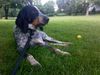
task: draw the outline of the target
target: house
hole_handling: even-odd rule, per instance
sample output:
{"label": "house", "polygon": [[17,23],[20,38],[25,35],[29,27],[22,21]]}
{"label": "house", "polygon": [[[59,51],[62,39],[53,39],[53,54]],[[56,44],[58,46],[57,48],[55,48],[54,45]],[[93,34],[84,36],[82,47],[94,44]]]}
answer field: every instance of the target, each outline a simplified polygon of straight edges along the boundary
{"label": "house", "polygon": [[100,5],[90,4],[87,10],[86,15],[88,15],[92,13],[92,12],[96,13],[100,13]]}

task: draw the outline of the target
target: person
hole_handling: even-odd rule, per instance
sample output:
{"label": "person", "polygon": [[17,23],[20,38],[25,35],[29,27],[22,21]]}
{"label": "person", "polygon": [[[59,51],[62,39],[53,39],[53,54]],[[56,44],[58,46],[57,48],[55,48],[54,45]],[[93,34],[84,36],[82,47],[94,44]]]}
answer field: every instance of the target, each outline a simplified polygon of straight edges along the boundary
{"label": "person", "polygon": [[[68,45],[68,43],[59,41],[54,39],[50,37],[44,32],[41,30],[43,30],[43,26],[44,26],[49,22],[49,18],[45,15],[36,7],[31,5],[26,5],[28,6],[23,7],[19,13],[17,17],[15,24],[16,22],[16,24],[14,28],[14,37],[17,45],[17,49],[20,54],[21,54],[22,50],[21,52],[21,48],[24,48],[26,44],[27,40],[28,42],[28,37],[30,36],[30,32],[29,34],[28,30],[31,29],[33,34],[31,35],[31,39],[30,43],[29,43],[31,47],[33,47],[37,45],[42,46],[47,46],[48,43],[46,42],[60,43],[58,44]],[[29,61],[31,65],[35,66],[36,65],[40,65],[41,67],[41,65],[32,55],[27,53],[26,56],[27,60]],[[57,54],[64,55],[70,55],[70,54],[69,52],[65,52],[55,48],[50,49],[52,48],[49,49],[51,50]]]}

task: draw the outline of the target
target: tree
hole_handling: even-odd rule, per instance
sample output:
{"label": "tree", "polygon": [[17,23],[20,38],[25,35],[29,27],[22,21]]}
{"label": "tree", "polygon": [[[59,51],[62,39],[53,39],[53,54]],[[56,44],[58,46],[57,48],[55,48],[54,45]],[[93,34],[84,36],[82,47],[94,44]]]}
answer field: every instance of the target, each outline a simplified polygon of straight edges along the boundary
{"label": "tree", "polygon": [[0,8],[0,17],[1,19],[4,15],[4,11],[3,8]]}
{"label": "tree", "polygon": [[54,6],[54,2],[53,1],[49,1],[43,5],[43,12],[48,15],[51,16],[53,16],[55,12]]}
{"label": "tree", "polygon": [[43,10],[43,6],[41,2],[41,0],[33,0],[33,5],[37,6],[40,10]]}
{"label": "tree", "polygon": [[19,9],[26,5],[27,5],[31,4],[32,6],[33,0],[0,0],[0,8],[3,8],[5,12],[5,19],[8,19],[9,9],[12,8],[14,9],[19,8]]}
{"label": "tree", "polygon": [[100,5],[100,0],[87,0],[87,2],[97,4],[95,5]]}
{"label": "tree", "polygon": [[39,6],[37,5],[42,5],[41,0],[33,0],[34,4],[34,5]]}
{"label": "tree", "polygon": [[96,5],[100,6],[100,0],[86,0],[88,4],[86,15],[89,15],[92,11],[94,14],[95,10],[95,5]]}
{"label": "tree", "polygon": [[[68,15],[74,15],[72,14],[77,15],[78,13],[85,14],[87,7],[87,5],[86,0],[57,0],[57,4],[60,11],[65,13]],[[63,8],[63,11],[62,10]]]}
{"label": "tree", "polygon": [[5,12],[5,19],[8,19],[8,14],[11,1],[12,0],[1,0],[0,2],[1,8],[2,6]]}
{"label": "tree", "polygon": [[[21,8],[27,5],[32,5],[33,4],[33,0],[14,0],[11,2],[12,6],[10,7],[16,8],[14,7]],[[16,7],[16,5],[17,5],[17,6]]]}
{"label": "tree", "polygon": [[66,6],[66,3],[70,0],[57,0],[56,2],[58,6],[58,9],[61,13],[63,11],[65,6]]}

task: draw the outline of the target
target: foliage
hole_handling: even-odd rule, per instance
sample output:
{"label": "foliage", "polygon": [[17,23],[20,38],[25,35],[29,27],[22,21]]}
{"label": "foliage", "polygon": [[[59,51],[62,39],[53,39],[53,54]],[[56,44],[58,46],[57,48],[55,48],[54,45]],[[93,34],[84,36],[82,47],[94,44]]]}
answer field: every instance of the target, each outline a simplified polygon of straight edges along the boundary
{"label": "foliage", "polygon": [[100,0],[88,0],[88,2],[93,3],[99,5],[100,5]]}
{"label": "foliage", "polygon": [[8,19],[9,8],[12,0],[1,0],[0,3],[0,7],[2,7],[4,9],[5,13],[5,19]]}
{"label": "foliage", "polygon": [[4,11],[3,8],[0,8],[0,17],[1,19],[4,15]]}
{"label": "foliage", "polygon": [[16,8],[21,8],[26,5],[31,4],[32,4],[32,0],[0,0],[0,7],[4,8],[5,14],[5,19],[8,19],[9,11],[10,8],[12,8],[16,10]]}
{"label": "foliage", "polygon": [[54,0],[49,0],[48,2],[43,5],[42,6],[41,0],[0,0],[0,17],[6,16],[5,17],[6,20],[8,17],[8,16],[12,16],[12,17],[17,15],[17,14],[21,8],[25,6],[31,4],[29,5],[34,5],[38,7],[41,11],[50,16],[52,16],[56,14],[54,13],[58,14],[63,13],[67,15],[80,15],[78,14],[82,15],[87,13],[86,12],[88,8],[91,3],[98,5],[100,5],[100,0],[56,0],[56,3],[59,9],[58,9],[56,13],[55,10],[54,5],[55,5],[53,1]]}
{"label": "foliage", "polygon": [[59,13],[63,12],[67,14],[68,15],[73,15],[74,14],[75,15],[79,14],[83,15],[81,14],[86,14],[86,12],[90,4],[92,3],[96,5],[100,5],[100,0],[57,0],[57,3],[59,10],[57,10],[61,12]]}
{"label": "foliage", "polygon": [[43,5],[43,12],[48,15],[51,16],[53,16],[55,12],[54,6],[54,2],[53,1],[49,1]]}
{"label": "foliage", "polygon": [[47,2],[43,5],[42,6],[41,0],[34,0],[34,5],[38,7],[41,11],[42,12],[47,15],[49,16],[53,16],[55,14],[54,3],[53,1],[49,1]]}

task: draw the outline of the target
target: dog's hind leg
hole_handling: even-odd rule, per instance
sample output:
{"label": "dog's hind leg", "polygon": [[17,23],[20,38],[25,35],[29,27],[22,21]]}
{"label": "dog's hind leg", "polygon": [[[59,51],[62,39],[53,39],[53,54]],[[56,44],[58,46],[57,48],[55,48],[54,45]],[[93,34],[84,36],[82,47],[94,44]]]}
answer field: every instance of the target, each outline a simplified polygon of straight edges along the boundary
{"label": "dog's hind leg", "polygon": [[58,55],[64,56],[68,55],[68,56],[72,55],[68,52],[62,51],[61,50],[47,45],[46,47],[51,51]]}
{"label": "dog's hind leg", "polygon": [[66,55],[72,55],[68,52],[62,51],[59,49],[54,49],[54,52],[59,55],[65,56]]}

